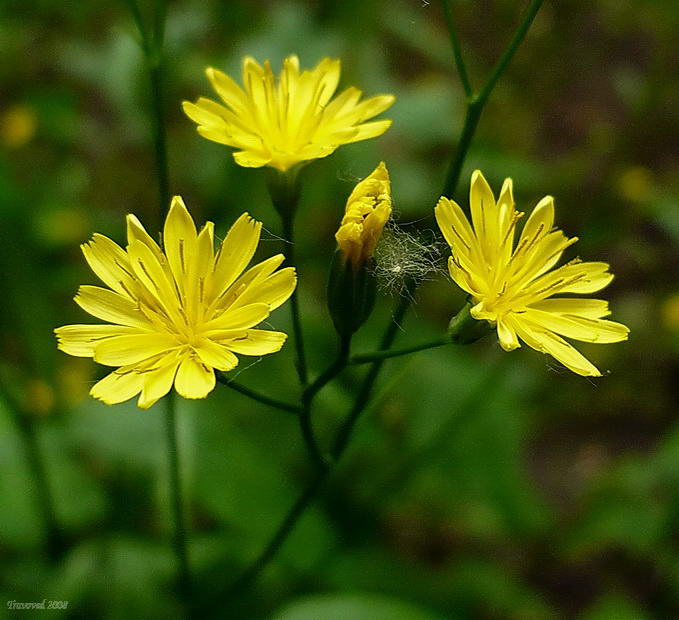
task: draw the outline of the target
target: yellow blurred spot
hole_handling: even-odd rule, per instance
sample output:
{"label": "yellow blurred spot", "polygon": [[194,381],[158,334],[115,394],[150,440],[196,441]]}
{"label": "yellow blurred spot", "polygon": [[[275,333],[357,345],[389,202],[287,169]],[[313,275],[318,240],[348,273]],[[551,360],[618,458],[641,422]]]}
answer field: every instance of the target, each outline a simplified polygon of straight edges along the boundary
{"label": "yellow blurred spot", "polygon": [[93,369],[86,359],[82,358],[69,358],[59,369],[57,379],[61,396],[62,396],[64,405],[68,407],[73,407],[79,404],[88,396],[89,388],[93,379]]}
{"label": "yellow blurred spot", "polygon": [[679,331],[679,294],[674,294],[665,300],[661,308],[661,314],[663,323],[666,328]]}
{"label": "yellow blurred spot", "polygon": [[55,403],[55,397],[53,388],[48,383],[41,379],[32,379],[26,384],[25,401],[25,405],[27,410],[39,416],[45,416],[49,415]]}
{"label": "yellow blurred spot", "polygon": [[639,166],[631,166],[622,172],[618,180],[618,190],[620,195],[627,200],[634,202],[641,202],[647,200],[651,195],[653,190],[654,182],[653,174],[649,169]]}
{"label": "yellow blurred spot", "polygon": [[31,108],[25,105],[17,104],[4,111],[0,117],[0,138],[6,147],[12,149],[22,147],[34,137],[37,127],[37,117]]}
{"label": "yellow blurred spot", "polygon": [[65,245],[78,242],[89,236],[90,227],[90,223],[89,219],[82,209],[70,206],[64,206],[49,211],[41,216],[36,223],[37,228],[37,232],[41,238],[50,244],[57,245]]}

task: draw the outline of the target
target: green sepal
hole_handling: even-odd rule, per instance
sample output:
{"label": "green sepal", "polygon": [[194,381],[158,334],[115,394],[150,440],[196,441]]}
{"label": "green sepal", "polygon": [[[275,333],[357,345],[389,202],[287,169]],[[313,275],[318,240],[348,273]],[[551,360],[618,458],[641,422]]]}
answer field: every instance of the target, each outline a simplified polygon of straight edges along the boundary
{"label": "green sepal", "polygon": [[267,176],[267,184],[271,198],[274,207],[281,217],[286,218],[290,218],[294,215],[299,201],[301,189],[299,179],[299,172],[302,166],[296,166],[285,172],[281,172],[275,169],[267,168],[266,172]]}
{"label": "green sepal", "polygon": [[470,313],[473,304],[469,300],[456,315],[451,320],[448,326],[447,332],[449,337],[453,343],[465,345],[475,342],[492,331],[493,327],[488,321],[474,319]]}
{"label": "green sepal", "polygon": [[334,254],[330,269],[327,288],[327,301],[330,314],[336,330],[340,336],[347,337],[355,333],[365,322],[369,317],[374,307],[377,287],[372,268],[374,259],[370,259],[356,269],[350,261],[345,260],[339,249]]}

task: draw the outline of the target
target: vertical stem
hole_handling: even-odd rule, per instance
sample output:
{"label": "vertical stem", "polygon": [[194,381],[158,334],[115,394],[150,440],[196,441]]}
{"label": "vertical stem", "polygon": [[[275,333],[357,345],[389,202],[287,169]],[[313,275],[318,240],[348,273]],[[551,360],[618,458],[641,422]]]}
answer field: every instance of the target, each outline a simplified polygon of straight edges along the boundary
{"label": "vertical stem", "polygon": [[483,106],[478,99],[473,98],[467,105],[466,113],[463,128],[454,157],[451,161],[442,193],[443,196],[452,198],[455,193],[466,157],[479,121]]}
{"label": "vertical stem", "polygon": [[155,165],[158,182],[158,193],[159,205],[158,212],[160,219],[158,230],[162,230],[162,222],[169,209],[170,196],[166,132],[166,120],[163,102],[163,61],[158,51],[158,57],[150,61],[149,71],[153,125],[153,137],[155,157]]}
{"label": "vertical stem", "polygon": [[[362,384],[359,393],[347,418],[337,434],[332,450],[332,456],[335,461],[339,460],[345,450],[356,422],[368,403],[373,387],[385,360],[381,359],[372,363],[371,367]],[[410,306],[411,291],[415,285],[409,284],[405,293],[396,308],[391,321],[382,339],[379,350],[386,350],[391,347],[400,328],[400,324]]]}
{"label": "vertical stem", "polygon": [[12,416],[23,442],[24,450],[32,481],[35,485],[36,499],[45,529],[45,549],[48,557],[53,561],[57,561],[65,550],[65,542],[57,521],[53,498],[50,489],[44,460],[37,436],[35,421],[29,412],[25,411],[4,386],[0,382],[0,393],[9,412]]}
{"label": "vertical stem", "polygon": [[312,418],[312,403],[315,396],[322,388],[342,371],[348,365],[351,343],[351,336],[341,336],[339,342],[339,350],[336,358],[318,378],[305,389],[302,398],[303,409],[300,415],[300,425],[303,437],[312,458],[320,469],[325,469],[328,464],[322,450],[319,446],[313,431]]}
{"label": "vertical stem", "polygon": [[[331,452],[334,460],[327,468],[319,470],[293,506],[264,550],[229,590],[234,593],[254,581],[273,558],[278,550],[285,541],[299,519],[316,496],[326,478],[343,454],[348,444],[352,431],[358,418],[367,405],[384,360],[374,361],[365,379],[353,407],[339,431]],[[495,84],[509,63],[512,57],[529,28],[543,0],[533,0],[528,10],[514,36],[478,97],[472,97],[469,102],[462,134],[446,180],[444,194],[450,195],[455,191],[466,156],[484,106]],[[379,350],[385,350],[391,347],[400,328],[400,324],[410,306],[415,284],[411,283],[406,294],[402,297],[396,307],[391,321],[386,329]]]}
{"label": "vertical stem", "polygon": [[473,94],[473,90],[471,85],[463,58],[460,44],[454,22],[449,0],[442,0],[443,8],[452,48],[459,77],[467,97],[471,98]]}
{"label": "vertical stem", "polygon": [[180,593],[185,604],[190,608],[191,594],[191,582],[188,558],[185,520],[180,472],[180,465],[177,435],[176,414],[176,399],[171,392],[165,399],[166,407],[166,428],[168,449],[171,503],[172,511],[174,518],[173,546],[178,564],[178,584]]}
{"label": "vertical stem", "polygon": [[[308,380],[308,375],[302,325],[297,287],[291,296],[290,301],[292,324],[297,359],[296,362],[297,370],[302,387],[306,387]],[[290,211],[282,215],[282,219],[283,237],[290,243],[286,247],[286,256],[289,264],[296,267],[294,229],[294,211]]]}
{"label": "vertical stem", "polygon": [[[167,9],[166,0],[157,0],[152,33],[147,31],[135,0],[126,0],[129,6],[138,28],[147,65],[151,98],[151,114],[153,126],[153,140],[156,172],[158,184],[158,217],[159,231],[162,226],[162,222],[169,209],[169,200],[170,196],[165,113],[163,97],[163,49],[165,22]],[[171,505],[174,523],[173,546],[178,565],[178,585],[180,594],[189,614],[191,610],[191,582],[188,558],[187,540],[180,472],[180,461],[177,437],[176,404],[174,392],[170,392],[165,398],[166,410],[165,418],[169,468]]]}
{"label": "vertical stem", "polygon": [[317,471],[312,479],[287,514],[274,535],[260,554],[236,580],[228,589],[229,594],[237,594],[254,581],[274,557],[308,507],[314,500],[331,470],[329,467]]}

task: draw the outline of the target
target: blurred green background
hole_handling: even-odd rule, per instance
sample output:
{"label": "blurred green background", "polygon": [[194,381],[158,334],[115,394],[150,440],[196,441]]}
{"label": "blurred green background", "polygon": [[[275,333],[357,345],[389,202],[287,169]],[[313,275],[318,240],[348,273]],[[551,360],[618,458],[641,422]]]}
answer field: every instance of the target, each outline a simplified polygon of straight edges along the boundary
{"label": "blurred green background", "polygon": [[[546,2],[484,112],[457,194],[465,202],[470,171],[480,167],[496,188],[506,175],[514,178],[518,208],[525,211],[546,193],[557,198],[557,222],[570,236],[579,235],[578,256],[610,262],[617,278],[607,292],[615,317],[633,330],[627,344],[579,346],[608,375],[594,382],[574,375],[529,348],[505,355],[492,337],[464,349],[447,347],[387,362],[372,406],[361,419],[342,466],[276,558],[253,587],[228,598],[227,587],[263,546],[309,477],[309,466],[295,419],[219,386],[206,402],[178,402],[196,596],[202,617],[311,619],[572,618],[614,620],[679,617],[679,428],[677,421],[679,326],[679,80],[676,38],[679,8],[673,0]],[[49,0],[5,0],[0,6],[0,267],[2,275],[0,449],[0,618],[49,613],[78,618],[178,618],[167,496],[167,460],[161,404],[144,413],[130,403],[110,408],[87,397],[87,390],[104,369],[56,351],[52,328],[67,323],[93,322],[70,300],[80,283],[96,283],[78,248],[96,230],[124,243],[124,215],[132,211],[151,226],[157,207],[146,77],[132,22],[123,2],[56,3]],[[322,296],[335,230],[352,185],[384,158],[391,169],[396,214],[409,232],[434,229],[431,215],[463,118],[464,105],[439,3],[432,0],[256,1],[171,1],[167,26],[167,101],[172,192],[181,193],[198,221],[215,220],[220,236],[244,209],[266,223],[261,256],[279,251],[279,224],[266,193],[263,172],[236,167],[227,148],[201,139],[181,110],[180,101],[211,93],[203,72],[208,63],[239,77],[242,54],[279,62],[291,52],[308,67],[327,55],[343,59],[342,86],[356,85],[367,94],[394,93],[393,127],[381,138],[344,147],[304,171],[304,193],[298,224],[302,306],[314,370],[321,369],[336,346]],[[478,87],[512,35],[523,1],[453,1],[473,82]],[[438,335],[464,299],[441,273],[422,287],[399,341],[405,345]],[[295,399],[297,384],[290,345],[281,354],[240,363],[239,381],[281,398]],[[356,368],[319,397],[315,425],[327,440],[346,412],[361,371]],[[56,560],[45,554],[45,529],[32,445],[43,460],[61,538]],[[357,350],[373,350],[394,303],[386,289],[376,314],[357,339]],[[10,612],[4,601],[38,601],[69,600],[68,612]],[[275,328],[290,329],[287,307],[272,316]]]}

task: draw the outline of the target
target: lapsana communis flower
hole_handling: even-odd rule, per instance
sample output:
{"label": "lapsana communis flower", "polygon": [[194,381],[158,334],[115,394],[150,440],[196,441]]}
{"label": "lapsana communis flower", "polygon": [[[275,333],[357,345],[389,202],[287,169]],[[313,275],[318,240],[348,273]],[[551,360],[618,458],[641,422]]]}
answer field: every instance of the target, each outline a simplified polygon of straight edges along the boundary
{"label": "lapsana communis flower", "polygon": [[123,249],[106,237],[98,234],[81,248],[91,268],[107,287],[81,286],[74,300],[87,312],[110,324],[65,326],[55,330],[61,350],[73,356],[93,357],[96,362],[118,368],[93,386],[90,395],[108,404],[116,404],[140,394],[137,406],[147,409],[174,387],[185,398],[204,398],[215,386],[214,369],[225,371],[233,369],[238,363],[237,354],[258,356],[279,351],[287,337],[283,332],[253,329],[291,296],[296,284],[296,275],[293,267],[277,270],[285,256],[278,254],[246,270],[257,248],[262,225],[244,213],[233,225],[215,256],[212,222],[208,222],[198,233],[181,197],[174,197],[165,223],[162,249],[148,234],[135,216],[127,216],[127,248]]}
{"label": "lapsana communis flower", "polygon": [[394,101],[393,95],[379,95],[359,103],[362,92],[355,88],[349,88],[333,99],[340,77],[340,61],[328,58],[322,59],[314,69],[300,71],[298,56],[292,55],[284,59],[282,71],[277,81],[267,60],[263,67],[250,57],[243,59],[243,89],[227,75],[211,67],[206,70],[207,77],[224,104],[202,97],[195,103],[183,102],[184,111],[198,126],[198,132],[207,139],[239,149],[233,156],[240,166],[251,167],[270,166],[284,172],[300,162],[321,158],[333,153],[340,145],[372,138],[383,134],[392,122],[388,120],[366,122],[391,106]]}
{"label": "lapsana communis flower", "polygon": [[474,171],[471,182],[470,201],[473,228],[459,206],[443,196],[435,209],[437,222],[452,251],[449,261],[450,275],[457,284],[471,295],[474,305],[470,312],[475,319],[488,321],[496,327],[501,346],[508,352],[520,346],[519,339],[537,350],[551,355],[575,373],[586,376],[600,376],[598,369],[560,336],[591,343],[611,343],[627,340],[629,331],[625,325],[602,318],[609,315],[608,303],[604,300],[572,297],[553,297],[566,293],[587,294],[599,291],[613,280],[608,263],[574,260],[552,271],[565,249],[576,242],[577,238],[568,239],[554,224],[554,202],[552,197],[545,197],[539,202],[526,222],[515,246],[516,223],[523,214],[515,211],[511,179],[506,179],[497,202],[481,171]]}
{"label": "lapsana communis flower", "polygon": [[360,266],[373,256],[374,251],[392,211],[392,204],[389,174],[385,163],[381,162],[371,174],[356,185],[348,199],[344,216],[335,237],[344,259],[350,261],[354,267]]}

